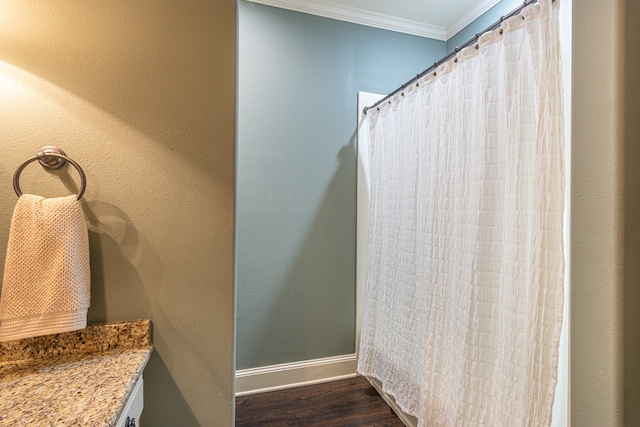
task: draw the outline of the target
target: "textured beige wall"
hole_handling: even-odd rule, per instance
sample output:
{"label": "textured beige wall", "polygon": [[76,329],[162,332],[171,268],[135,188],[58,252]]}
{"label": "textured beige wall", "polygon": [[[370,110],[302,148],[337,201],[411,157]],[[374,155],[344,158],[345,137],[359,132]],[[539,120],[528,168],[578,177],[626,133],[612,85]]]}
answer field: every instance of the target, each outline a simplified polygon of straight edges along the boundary
{"label": "textured beige wall", "polygon": [[640,426],[640,408],[638,404],[640,339],[639,270],[640,257],[639,156],[640,112],[638,104],[640,41],[637,20],[640,10],[636,0],[620,0],[609,2],[588,0],[573,2],[573,112],[572,203],[571,374],[572,426]]}
{"label": "textured beige wall", "polygon": [[623,206],[624,204],[624,248],[625,252],[624,265],[624,317],[625,321],[624,336],[625,348],[624,352],[625,368],[625,426],[640,426],[640,101],[640,26],[637,21],[640,17],[640,2],[636,0],[627,0],[624,11],[624,50],[622,54],[624,59],[624,87],[622,91],[624,98],[624,171],[625,177]]}
{"label": "textured beige wall", "polygon": [[[58,145],[83,166],[89,182],[83,203],[91,228],[92,301],[89,316],[94,322],[148,317],[153,320],[156,351],[146,371],[144,424],[155,426],[224,426],[233,424],[233,237],[235,138],[235,71],[236,7],[233,1],[214,0],[156,1],[58,1],[0,0],[0,186],[0,260],[4,259],[11,214],[16,200],[11,184],[14,169],[44,145]],[[52,197],[76,192],[77,174],[70,167],[58,174],[45,171],[36,163],[27,167],[21,178],[22,191]]]}

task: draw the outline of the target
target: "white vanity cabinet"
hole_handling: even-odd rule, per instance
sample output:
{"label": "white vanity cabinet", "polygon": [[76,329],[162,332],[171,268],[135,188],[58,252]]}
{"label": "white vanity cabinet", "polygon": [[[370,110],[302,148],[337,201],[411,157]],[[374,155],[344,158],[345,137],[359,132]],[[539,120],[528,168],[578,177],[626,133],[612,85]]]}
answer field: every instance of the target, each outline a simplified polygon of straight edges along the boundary
{"label": "white vanity cabinet", "polygon": [[116,427],[139,427],[140,425],[139,419],[143,409],[143,379],[141,375],[132,392],[116,425]]}

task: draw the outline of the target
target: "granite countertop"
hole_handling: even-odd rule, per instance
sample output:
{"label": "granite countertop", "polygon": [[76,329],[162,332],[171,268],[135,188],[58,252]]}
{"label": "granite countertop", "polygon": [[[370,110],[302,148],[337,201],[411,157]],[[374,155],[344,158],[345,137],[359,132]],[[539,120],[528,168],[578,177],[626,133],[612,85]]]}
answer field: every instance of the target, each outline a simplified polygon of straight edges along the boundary
{"label": "granite countertop", "polygon": [[136,320],[98,325],[91,325],[84,329],[77,331],[0,343],[0,426],[115,426],[124,407],[151,354],[152,348],[149,337],[150,320]]}

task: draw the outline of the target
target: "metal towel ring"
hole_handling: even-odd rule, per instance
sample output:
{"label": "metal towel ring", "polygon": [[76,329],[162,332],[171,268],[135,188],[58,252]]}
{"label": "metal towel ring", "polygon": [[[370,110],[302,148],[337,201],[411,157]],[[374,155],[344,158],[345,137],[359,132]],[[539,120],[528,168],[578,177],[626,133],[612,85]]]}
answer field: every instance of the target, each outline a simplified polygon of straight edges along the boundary
{"label": "metal towel ring", "polygon": [[44,146],[37,154],[37,155],[25,161],[15,172],[13,178],[13,187],[19,198],[22,194],[19,185],[19,179],[20,175],[27,165],[37,160],[39,161],[42,166],[51,169],[57,169],[63,166],[67,162],[73,165],[79,173],[81,180],[81,188],[77,196],[77,200],[80,200],[86,189],[86,177],[82,169],[77,162],[66,156],[66,153],[60,149],[54,146]]}

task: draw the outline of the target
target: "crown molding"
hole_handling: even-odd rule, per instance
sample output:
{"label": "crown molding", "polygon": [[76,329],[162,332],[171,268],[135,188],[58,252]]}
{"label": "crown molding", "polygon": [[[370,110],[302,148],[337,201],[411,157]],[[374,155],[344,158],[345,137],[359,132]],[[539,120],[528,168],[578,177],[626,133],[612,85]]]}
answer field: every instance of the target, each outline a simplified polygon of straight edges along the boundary
{"label": "crown molding", "polygon": [[478,1],[458,19],[447,27],[445,33],[445,40],[448,40],[487,11],[502,0],[481,0],[483,1]]}
{"label": "crown molding", "polygon": [[[399,32],[444,41],[446,41],[447,31],[444,27],[429,25],[416,21],[393,17],[386,15],[346,6],[331,4],[310,0],[247,0],[252,2],[310,14],[344,21],[387,30]],[[495,2],[500,0],[488,0]]]}

